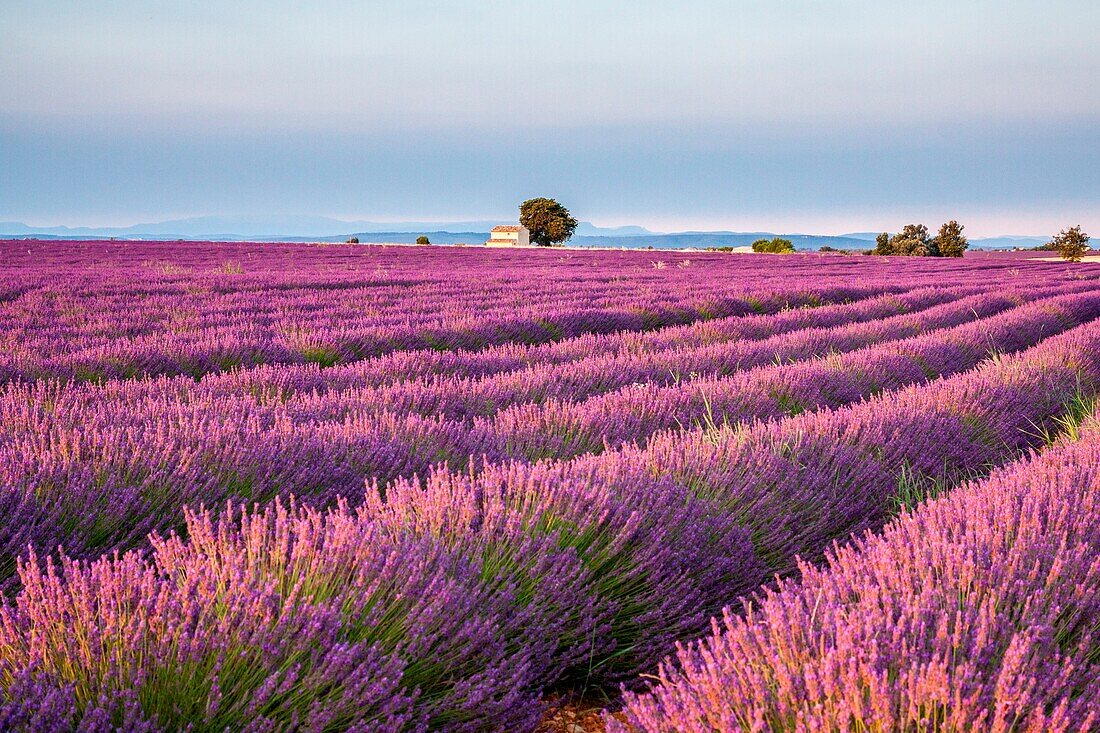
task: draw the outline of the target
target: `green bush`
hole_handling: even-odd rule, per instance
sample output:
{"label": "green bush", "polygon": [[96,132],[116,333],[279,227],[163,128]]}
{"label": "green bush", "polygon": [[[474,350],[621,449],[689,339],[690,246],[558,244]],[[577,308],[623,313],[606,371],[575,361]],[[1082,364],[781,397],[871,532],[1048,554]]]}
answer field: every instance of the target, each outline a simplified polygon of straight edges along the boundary
{"label": "green bush", "polygon": [[770,240],[766,239],[761,239],[753,242],[752,247],[753,252],[760,253],[769,253],[780,254],[793,253],[795,250],[792,242],[786,239],[775,237]]}
{"label": "green bush", "polygon": [[885,232],[878,235],[873,253],[877,255],[939,257],[961,257],[970,244],[963,234],[964,226],[953,220],[943,224],[935,237],[930,236],[928,228],[922,224],[910,224],[905,226],[902,231],[892,236]]}

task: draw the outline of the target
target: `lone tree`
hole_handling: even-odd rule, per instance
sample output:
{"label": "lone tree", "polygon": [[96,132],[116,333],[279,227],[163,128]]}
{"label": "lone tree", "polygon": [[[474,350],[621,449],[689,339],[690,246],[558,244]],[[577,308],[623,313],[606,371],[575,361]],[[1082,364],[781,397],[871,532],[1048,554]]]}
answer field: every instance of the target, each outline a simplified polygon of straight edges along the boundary
{"label": "lone tree", "polygon": [[416,242],[417,245],[429,245],[430,241],[428,237],[423,235],[417,237]]}
{"label": "lone tree", "polygon": [[567,209],[555,200],[546,198],[534,198],[523,202],[520,206],[520,223],[530,231],[530,240],[538,246],[556,246],[566,241],[573,235],[578,223]]}
{"label": "lone tree", "polygon": [[753,252],[760,253],[768,253],[781,254],[792,253],[796,250],[790,240],[777,237],[770,239],[760,239],[753,242],[752,246]]}
{"label": "lone tree", "polygon": [[1063,230],[1049,242],[1052,249],[1058,252],[1063,259],[1073,262],[1079,262],[1089,250],[1089,244],[1090,237],[1081,230],[1081,225]]}
{"label": "lone tree", "polygon": [[940,257],[962,257],[969,244],[967,238],[962,234],[964,227],[954,220],[941,225],[938,235],[932,240]]}

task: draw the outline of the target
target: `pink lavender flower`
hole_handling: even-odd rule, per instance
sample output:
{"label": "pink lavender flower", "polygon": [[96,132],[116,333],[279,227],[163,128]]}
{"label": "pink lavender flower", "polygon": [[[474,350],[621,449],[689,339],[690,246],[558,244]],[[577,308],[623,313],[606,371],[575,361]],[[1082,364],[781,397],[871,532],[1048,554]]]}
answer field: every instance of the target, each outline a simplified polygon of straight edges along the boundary
{"label": "pink lavender flower", "polygon": [[1100,671],[1100,534],[1095,518],[1100,506],[1100,441],[1095,427],[1081,442],[1062,446],[951,493],[895,520],[878,536],[869,536],[831,553],[824,569],[803,564],[801,581],[781,583],[754,602],[743,617],[727,611],[708,638],[680,648],[675,660],[661,667],[660,682],[650,694],[627,696],[623,722],[608,720],[611,731],[657,731],[940,730],[1092,731],[1100,721],[1100,692],[1095,683]]}

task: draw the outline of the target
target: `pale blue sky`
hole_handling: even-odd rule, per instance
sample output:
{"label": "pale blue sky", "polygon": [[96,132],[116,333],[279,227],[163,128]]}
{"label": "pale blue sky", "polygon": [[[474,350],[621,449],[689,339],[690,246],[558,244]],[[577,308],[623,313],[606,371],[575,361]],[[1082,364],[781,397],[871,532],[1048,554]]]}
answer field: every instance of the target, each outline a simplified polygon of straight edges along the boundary
{"label": "pale blue sky", "polygon": [[1100,231],[1100,49],[1100,4],[1093,0],[776,0],[678,3],[581,1],[209,2],[4,0],[0,37],[0,218],[39,224],[121,224],[186,215],[296,213],[383,220],[511,217],[519,200],[531,195],[557,196],[583,218],[604,224],[638,223],[661,229],[692,228],[838,232],[892,228],[907,220],[959,217],[977,234],[1044,234],[1076,222]]}

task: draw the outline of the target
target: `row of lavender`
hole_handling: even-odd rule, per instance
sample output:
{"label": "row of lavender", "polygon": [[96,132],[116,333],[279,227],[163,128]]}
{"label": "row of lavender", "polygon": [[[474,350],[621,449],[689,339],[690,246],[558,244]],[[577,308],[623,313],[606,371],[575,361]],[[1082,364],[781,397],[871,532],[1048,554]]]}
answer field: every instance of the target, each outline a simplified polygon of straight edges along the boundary
{"label": "row of lavender", "polygon": [[[645,331],[623,330],[605,334],[592,333],[538,345],[510,342],[480,350],[429,352],[418,350],[392,352],[380,357],[324,369],[314,366],[276,365],[209,375],[203,379],[204,386],[220,391],[246,391],[281,399],[291,392],[325,392],[362,387],[376,387],[371,397],[395,404],[402,389],[474,392],[466,401],[491,403],[502,392],[528,384],[532,397],[565,396],[576,398],[602,386],[604,382],[580,384],[577,376],[559,377],[560,370],[589,366],[581,375],[640,364],[645,357],[652,360],[672,350],[698,350],[708,346],[718,347],[739,340],[758,341],[799,329],[822,328],[897,315],[984,292],[988,289],[971,286],[955,288],[934,287],[848,300],[850,296],[866,294],[849,291],[828,293],[831,299],[843,298],[846,302],[826,305],[787,298],[782,309],[774,313],[744,314]],[[1073,282],[1066,284],[1018,284],[1012,291],[1087,289],[1087,283]],[[666,380],[681,372],[678,364],[669,367],[666,362],[659,373],[637,375]]]}
{"label": "row of lavender", "polygon": [[[0,288],[9,345],[25,349],[17,376],[108,377],[184,371],[196,376],[254,359],[273,363],[200,379],[158,378],[89,385],[16,383],[0,395],[1,576],[13,602],[0,611],[0,729],[400,729],[522,729],[532,725],[542,693],[564,685],[610,685],[652,669],[676,641],[701,634],[709,618],[772,575],[796,572],[795,553],[819,561],[830,542],[882,524],[902,506],[1040,445],[1078,398],[1096,391],[1096,326],[1086,326],[1015,359],[1002,357],[1100,315],[1089,272],[957,262],[944,267],[898,265],[871,288],[880,267],[799,257],[775,271],[761,260],[709,257],[651,267],[647,253],[610,263],[541,252],[505,277],[485,253],[455,252],[403,258],[388,250],[317,249],[302,266],[300,248],[275,249],[274,260],[225,262],[221,246],[189,249],[185,258],[122,260],[68,279],[74,298],[46,282],[57,274],[26,260]],[[992,355],[994,362],[975,373],[836,409],[875,394],[970,369]],[[537,319],[553,301],[578,306],[556,322]],[[294,348],[247,352],[245,335],[264,347],[290,334]],[[252,510],[201,511],[227,501],[265,502]],[[401,337],[381,342],[361,338],[375,327]],[[78,562],[43,559],[59,545]],[[299,361],[356,362],[323,368]]]}
{"label": "row of lavender", "polygon": [[187,512],[187,537],[153,538],[151,556],[131,554],[89,562],[28,560],[21,569],[21,593],[0,614],[0,720],[15,728],[36,715],[42,726],[115,725],[128,729],[352,729],[517,730],[532,726],[544,691],[573,681],[606,684],[654,667],[675,641],[699,634],[711,616],[775,573],[793,572],[796,552],[812,561],[852,532],[881,527],[910,492],[948,487],[1041,445],[1076,399],[1093,395],[1100,381],[1100,324],[1086,324],[1015,356],[998,358],[962,375],[884,395],[857,405],[746,426],[661,433],[647,444],[564,462],[491,465],[468,476],[440,470],[424,481],[399,480],[354,508],[342,505],[328,511],[276,504],[250,511]]}
{"label": "row of lavender", "polygon": [[[104,387],[43,384],[9,387],[0,398],[0,505],[10,521],[0,524],[0,582],[12,579],[16,557],[29,545],[48,552],[59,544],[80,558],[139,545],[147,532],[172,530],[182,521],[181,506],[230,500],[261,501],[294,495],[317,505],[360,493],[364,481],[383,484],[429,470],[443,461],[455,467],[546,457],[565,458],[624,445],[676,426],[733,424],[846,404],[879,392],[970,369],[994,352],[1012,352],[1100,315],[1100,295],[1087,292],[1045,298],[1048,288],[1005,297],[979,296],[873,322],[796,330],[779,337],[724,345],[731,377],[690,380],[675,386],[633,387],[576,403],[520,404],[490,418],[467,422],[380,411],[358,390],[292,394],[270,404],[224,387],[237,381],[220,378],[199,386],[186,380],[125,381]],[[797,361],[754,369],[777,353]],[[879,343],[879,339],[927,330],[924,335]],[[825,349],[848,351],[815,359]],[[985,313],[996,314],[955,326]],[[846,309],[867,313],[857,304]]]}
{"label": "row of lavender", "polygon": [[1094,731],[1100,722],[1100,522],[1100,427],[1095,418],[1073,431],[1079,438],[929,503],[891,523],[879,537],[870,535],[829,555],[826,567],[803,566],[801,581],[783,583],[753,602],[743,617],[727,611],[709,638],[682,648],[674,662],[662,667],[659,684],[650,694],[630,697],[622,715],[609,720],[611,731],[710,733],[716,731],[899,730]]}
{"label": "row of lavender", "polygon": [[537,360],[509,367],[495,354],[488,354],[498,368],[481,376],[475,371],[486,356],[485,351],[462,356],[465,368],[456,373],[402,379],[378,386],[366,384],[359,364],[325,371],[280,367],[214,376],[201,387],[221,394],[252,393],[286,402],[299,393],[340,391],[347,404],[368,405],[379,411],[436,415],[463,420],[490,416],[507,406],[553,400],[577,402],[591,396],[638,384],[670,385],[701,375],[727,375],[752,366],[805,358],[807,354],[850,349],[853,343],[865,344],[984,317],[1038,297],[1091,290],[1089,284],[1073,283],[1066,285],[1023,288],[1004,294],[983,293],[964,297],[969,291],[937,288],[862,300],[852,304],[786,311],[770,316],[742,316],[643,334],[617,334],[601,339],[619,347],[605,352],[597,348],[564,361],[554,359],[563,351],[575,349],[574,340],[562,343],[567,349],[543,349]]}
{"label": "row of lavender", "polygon": [[213,267],[242,247],[145,243],[33,243],[24,257],[21,243],[0,242],[5,277],[0,292],[0,382],[53,376],[94,381],[150,374],[201,374],[260,363],[338,363],[403,350],[477,349],[508,342],[545,342],[582,334],[645,329],[761,310],[773,311],[785,305],[836,301],[930,285],[984,285],[992,274],[1033,284],[1040,278],[1063,280],[1074,275],[1062,268],[1019,270],[1011,260],[978,268],[956,265],[934,268],[922,263],[840,262],[833,258],[795,258],[779,271],[757,260],[716,255],[671,256],[677,266],[655,270],[651,253],[525,253],[525,259],[502,261],[499,253],[456,249],[410,254],[400,248],[292,248],[253,244],[237,275]]}
{"label": "row of lavender", "polygon": [[[101,267],[94,252],[80,257],[75,243],[35,243],[35,259],[19,267],[20,243],[0,242],[5,277],[0,299],[0,317],[6,326],[0,338],[0,379],[46,376],[95,380],[146,373],[202,373],[261,362],[335,362],[403,349],[459,349],[510,341],[546,341],[583,333],[648,328],[780,306],[790,294],[796,303],[814,299],[819,289],[809,267],[791,267],[783,278],[719,258],[702,269],[653,270],[644,255],[625,253],[617,258],[593,258],[592,253],[571,255],[568,263],[539,252],[500,268],[493,253],[453,250],[409,256],[399,249],[338,248],[297,251],[301,261],[281,257],[268,248],[240,274],[199,271],[176,261],[205,261],[208,266],[227,256],[225,245],[191,248],[187,255],[168,244],[102,243]],[[833,282],[841,297],[870,290],[848,275]],[[904,288],[902,277],[894,277],[875,292]]]}

